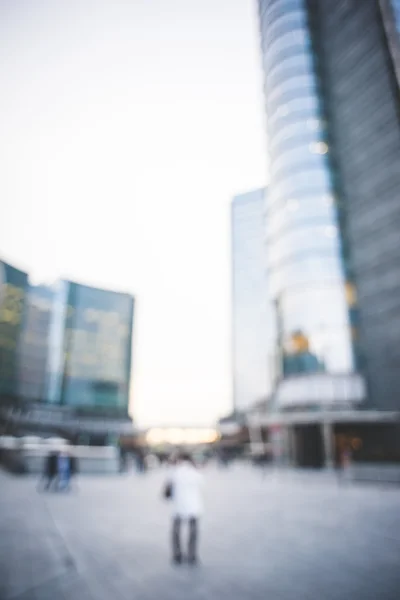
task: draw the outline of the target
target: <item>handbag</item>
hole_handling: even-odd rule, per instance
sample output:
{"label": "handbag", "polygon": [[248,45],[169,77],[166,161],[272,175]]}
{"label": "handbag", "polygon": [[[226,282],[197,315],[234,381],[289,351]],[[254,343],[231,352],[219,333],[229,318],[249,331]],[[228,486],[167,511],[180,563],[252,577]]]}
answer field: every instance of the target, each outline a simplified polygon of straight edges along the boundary
{"label": "handbag", "polygon": [[173,495],[173,488],[172,483],[169,482],[165,485],[163,493],[164,499],[168,500],[172,499]]}

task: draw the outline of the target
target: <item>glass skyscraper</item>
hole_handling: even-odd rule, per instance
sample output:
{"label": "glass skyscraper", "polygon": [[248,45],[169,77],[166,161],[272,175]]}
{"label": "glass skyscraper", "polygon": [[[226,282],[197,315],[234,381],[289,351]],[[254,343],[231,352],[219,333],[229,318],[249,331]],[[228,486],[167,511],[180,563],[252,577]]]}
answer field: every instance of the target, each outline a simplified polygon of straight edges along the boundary
{"label": "glass skyscraper", "polygon": [[53,306],[54,290],[50,287],[29,285],[26,290],[25,307],[19,352],[18,394],[22,399],[29,401],[44,402],[47,398],[47,385],[49,350],[49,331]]}
{"label": "glass skyscraper", "polygon": [[97,411],[103,409],[116,414],[127,414],[128,410],[131,375],[131,354],[134,311],[134,298],[128,294],[95,288],[67,281],[61,281],[54,296],[54,305],[49,331],[49,374],[47,394],[49,403]]}
{"label": "glass skyscraper", "polygon": [[27,287],[28,287],[28,274],[0,260],[0,405],[5,398],[15,398],[18,394],[19,357],[24,320],[24,311]]}
{"label": "glass skyscraper", "polygon": [[274,353],[273,315],[271,305],[268,301],[268,281],[266,271],[265,240],[265,189],[259,189],[234,197],[232,204],[231,222],[232,236],[232,296],[233,378],[234,406],[237,411],[244,411],[259,400],[264,400],[271,391],[272,384]]}
{"label": "glass skyscraper", "polygon": [[111,436],[133,432],[129,413],[132,342],[134,314],[134,297],[129,294],[96,288],[69,281],[59,281],[51,287],[31,286],[27,274],[0,260],[0,429],[19,434],[23,432],[60,433],[73,440],[88,441],[98,444],[108,443]]}
{"label": "glass skyscraper", "polygon": [[281,376],[326,371],[334,373],[350,373],[355,368],[349,311],[346,299],[347,275],[343,261],[337,211],[337,203],[327,156],[329,152],[323,115],[319,101],[313,54],[307,20],[307,12],[303,0],[260,1],[260,11],[270,163],[270,190],[267,203],[267,229],[268,263],[271,292],[275,303],[280,335],[278,341],[281,353]]}
{"label": "glass skyscraper", "polygon": [[259,12],[271,172],[268,199],[266,203],[269,283],[275,305],[278,328],[277,342],[280,349],[280,376],[283,382],[294,376],[307,375],[311,388],[314,374],[332,376],[361,372],[368,382],[368,402],[376,408],[399,409],[397,390],[400,384],[398,339],[400,334],[400,135],[398,42],[400,2],[383,0],[259,0]]}

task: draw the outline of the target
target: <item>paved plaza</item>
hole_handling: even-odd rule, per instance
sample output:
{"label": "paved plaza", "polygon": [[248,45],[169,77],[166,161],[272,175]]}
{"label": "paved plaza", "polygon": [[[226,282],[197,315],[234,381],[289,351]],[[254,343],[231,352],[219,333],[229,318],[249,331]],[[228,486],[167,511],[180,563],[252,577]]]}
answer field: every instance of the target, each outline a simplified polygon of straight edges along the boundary
{"label": "paved plaza", "polygon": [[37,493],[35,478],[15,478],[0,472],[0,600],[225,600],[344,600],[400,600],[400,489],[373,485],[338,486],[334,478],[321,473],[284,472],[264,474],[250,467],[234,466],[229,470],[206,469],[206,511],[201,534],[201,566],[172,566],[169,553],[169,507],[161,498],[163,471],[155,471],[143,476],[132,474],[104,478],[83,476],[78,481],[79,489],[70,494]]}

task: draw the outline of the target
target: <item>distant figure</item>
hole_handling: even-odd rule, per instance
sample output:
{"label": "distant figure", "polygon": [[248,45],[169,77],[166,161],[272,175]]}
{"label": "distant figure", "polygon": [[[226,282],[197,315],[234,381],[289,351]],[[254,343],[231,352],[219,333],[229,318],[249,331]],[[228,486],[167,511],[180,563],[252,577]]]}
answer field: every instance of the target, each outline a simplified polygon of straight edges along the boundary
{"label": "distant figure", "polygon": [[122,473],[126,472],[128,463],[127,456],[127,454],[126,449],[120,446],[119,449],[119,469],[120,473]]}
{"label": "distant figure", "polygon": [[351,448],[347,446],[342,449],[340,456],[340,467],[339,471],[340,475],[340,481],[349,481],[351,476],[351,472],[352,456]]}
{"label": "distant figure", "polygon": [[172,452],[168,458],[168,462],[167,463],[168,467],[171,468],[177,465],[178,461],[179,455],[180,454],[175,451],[173,452]]}
{"label": "distant figure", "polygon": [[221,448],[218,454],[219,461],[219,465],[224,468],[226,468],[230,465],[229,464],[228,454],[225,449]]}
{"label": "distant figure", "polygon": [[172,541],[173,561],[177,564],[181,564],[183,560],[183,556],[181,542],[181,536],[182,522],[187,521],[189,528],[189,533],[187,559],[189,564],[197,564],[198,522],[203,510],[202,494],[203,482],[203,477],[194,464],[189,454],[182,453],[177,459],[176,465],[172,467],[169,475],[165,493],[165,498],[171,498],[173,522],[172,531]]}
{"label": "distant figure", "polygon": [[58,476],[58,451],[52,451],[47,457],[45,464],[45,470],[44,475],[46,479],[45,490],[49,490],[57,480]]}
{"label": "distant figure", "polygon": [[71,458],[69,454],[65,451],[61,451],[58,457],[58,478],[59,476],[58,485],[59,489],[63,490],[67,490],[70,486],[71,472]]}
{"label": "distant figure", "polygon": [[78,460],[74,454],[70,454],[70,476],[71,478],[75,477],[78,473],[79,469]]}
{"label": "distant figure", "polygon": [[65,491],[70,490],[70,486],[72,477],[77,474],[77,462],[75,457],[67,450],[64,450],[59,453],[57,464],[58,462],[58,489]]}
{"label": "distant figure", "polygon": [[262,474],[264,478],[267,474],[270,461],[270,456],[269,451],[265,449],[261,455],[260,458],[260,465],[262,470]]}
{"label": "distant figure", "polygon": [[142,449],[138,449],[136,455],[137,472],[144,474],[146,472],[147,468],[146,462],[145,455]]}

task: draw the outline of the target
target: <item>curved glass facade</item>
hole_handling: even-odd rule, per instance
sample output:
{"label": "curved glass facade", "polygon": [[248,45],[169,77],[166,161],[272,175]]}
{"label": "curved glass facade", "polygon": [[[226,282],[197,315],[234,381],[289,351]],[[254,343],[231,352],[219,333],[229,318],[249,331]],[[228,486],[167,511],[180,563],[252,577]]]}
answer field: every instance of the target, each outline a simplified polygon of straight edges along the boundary
{"label": "curved glass facade", "polygon": [[324,371],[335,373],[352,371],[354,367],[349,311],[336,210],[327,158],[329,149],[324,137],[324,125],[320,110],[304,0],[259,0],[262,45],[270,163],[270,179],[267,206],[267,232],[269,279],[276,307],[282,360],[281,367],[283,376]]}

